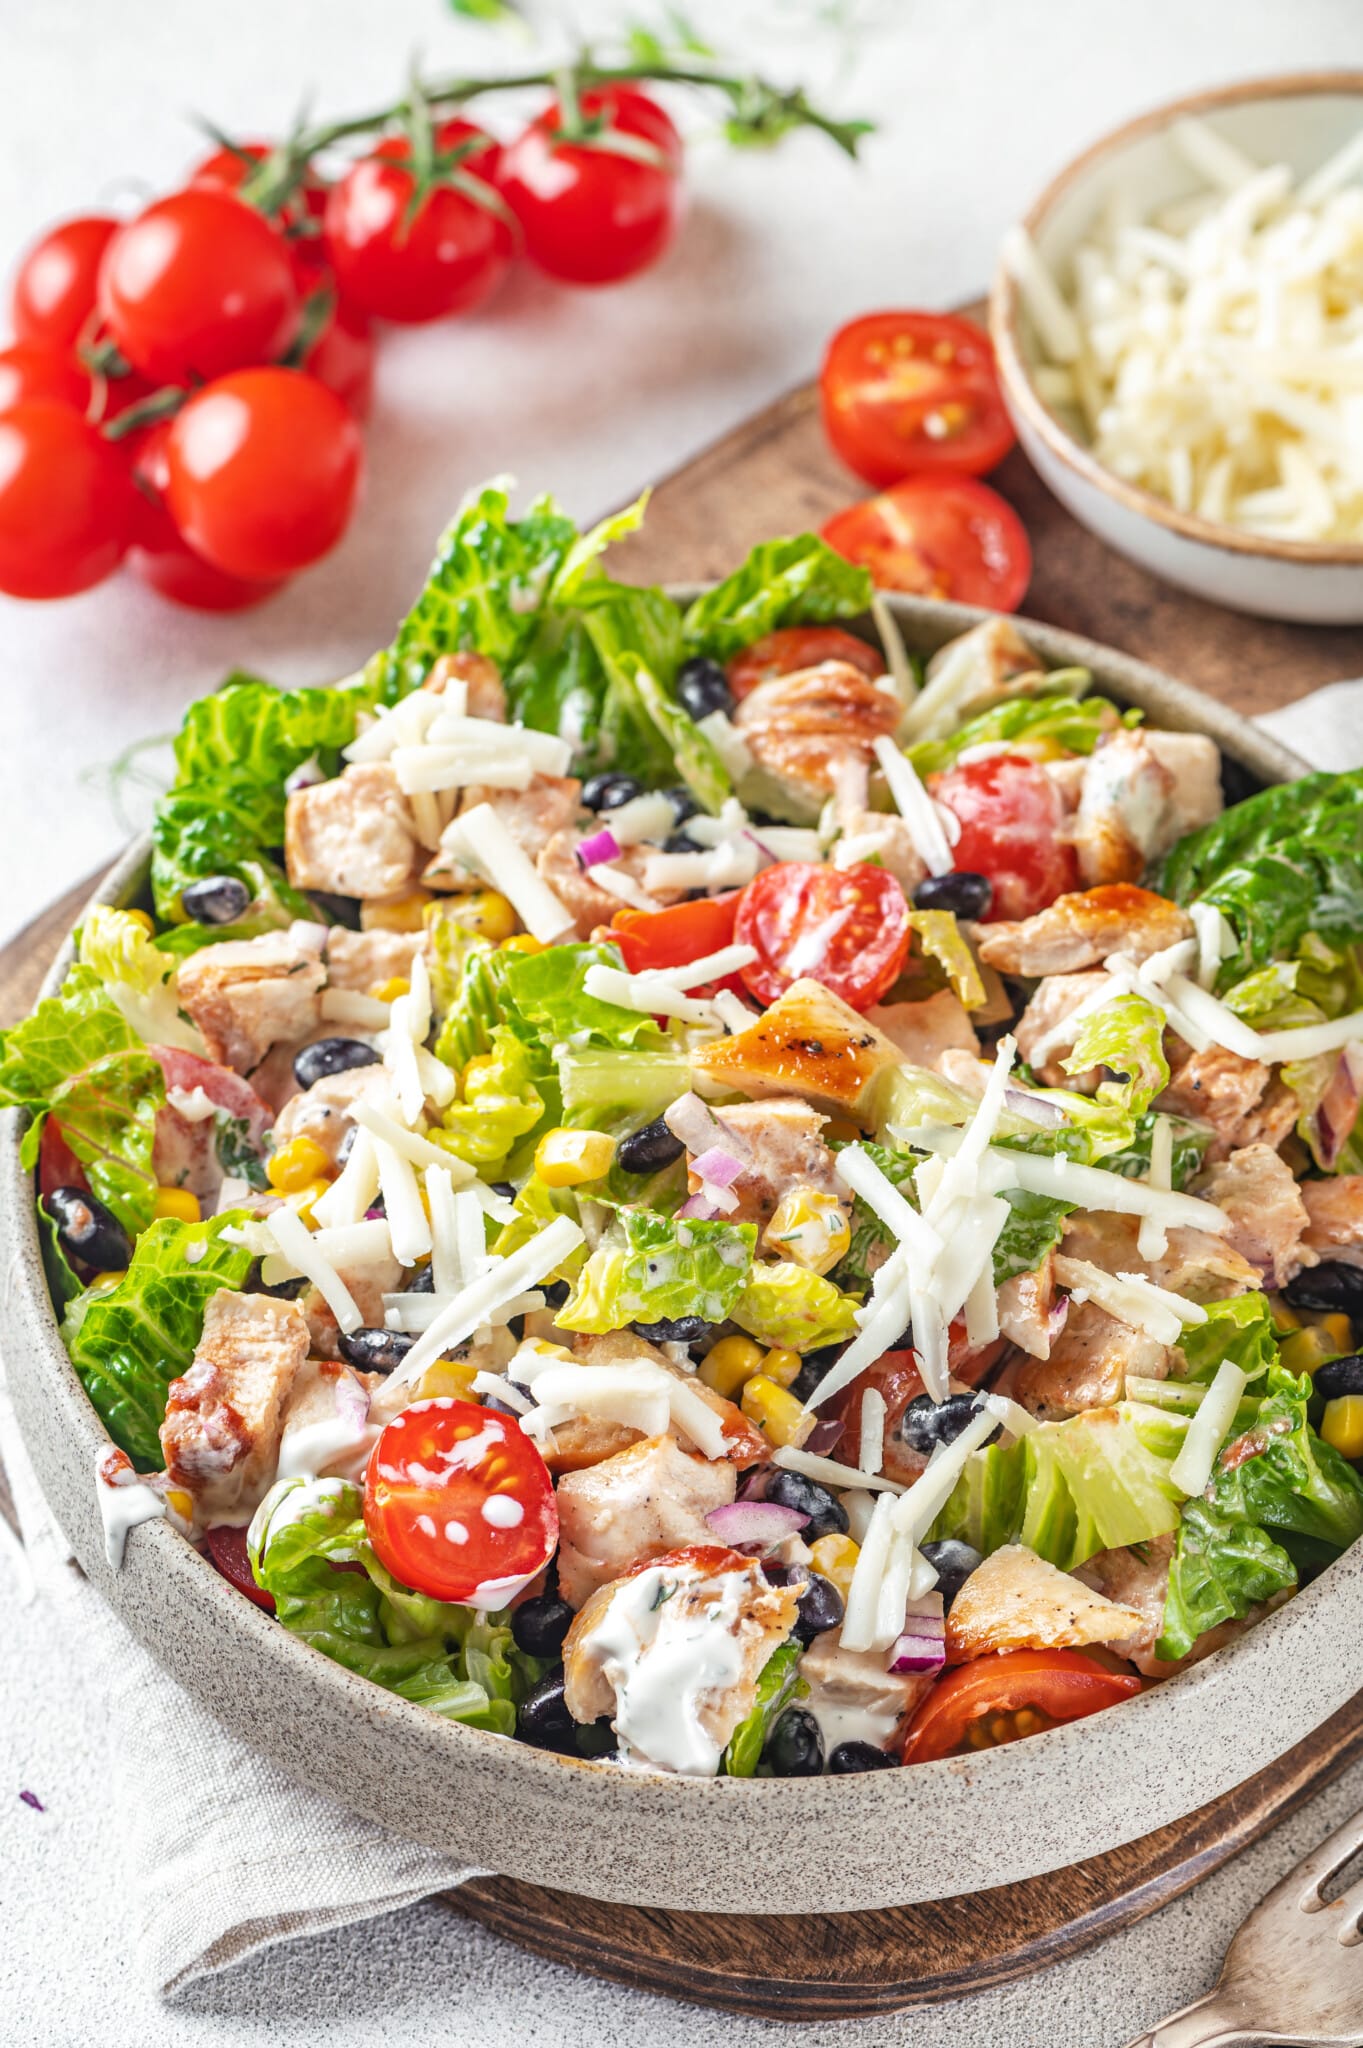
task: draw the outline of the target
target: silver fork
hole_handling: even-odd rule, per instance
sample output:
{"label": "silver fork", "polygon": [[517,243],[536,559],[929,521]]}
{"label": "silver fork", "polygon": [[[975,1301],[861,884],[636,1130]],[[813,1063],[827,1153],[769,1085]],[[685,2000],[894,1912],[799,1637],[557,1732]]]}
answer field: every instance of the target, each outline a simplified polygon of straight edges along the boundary
{"label": "silver fork", "polygon": [[1246,2048],[1246,2044],[1291,2044],[1291,2048],[1363,2048],[1363,1876],[1328,1903],[1321,1895],[1324,1888],[1363,1847],[1363,1816],[1360,1812],[1292,1870],[1245,1920],[1230,1944],[1216,1989],[1131,2043],[1127,2048]]}

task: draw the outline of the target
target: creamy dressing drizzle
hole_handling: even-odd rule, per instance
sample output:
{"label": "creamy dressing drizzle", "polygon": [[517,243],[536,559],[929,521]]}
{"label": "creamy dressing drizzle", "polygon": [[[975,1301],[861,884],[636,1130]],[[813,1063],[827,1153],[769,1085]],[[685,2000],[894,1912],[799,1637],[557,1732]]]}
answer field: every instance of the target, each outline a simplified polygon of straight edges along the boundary
{"label": "creamy dressing drizzle", "polygon": [[698,1584],[703,1576],[693,1571],[654,1567],[639,1573],[620,1587],[580,1647],[599,1666],[617,1701],[613,1720],[626,1761],[696,1776],[715,1776],[723,1749],[699,1721],[701,1696],[733,1686],[742,1674],[743,1655],[736,1631],[748,1582],[747,1574],[728,1572],[705,1578],[717,1596],[704,1607],[681,1608],[676,1597],[679,1587]]}
{"label": "creamy dressing drizzle", "polygon": [[103,1528],[106,1559],[114,1571],[121,1569],[128,1534],[136,1526],[165,1515],[165,1501],[148,1485],[139,1479],[125,1454],[108,1445],[97,1450],[95,1462],[96,1492]]}
{"label": "creamy dressing drizzle", "polygon": [[816,1719],[823,1734],[826,1753],[842,1742],[853,1741],[865,1742],[881,1749],[888,1749],[900,1718],[900,1710],[894,1706],[879,1708],[864,1706],[834,1704],[818,1699],[817,1691],[803,1703]]}

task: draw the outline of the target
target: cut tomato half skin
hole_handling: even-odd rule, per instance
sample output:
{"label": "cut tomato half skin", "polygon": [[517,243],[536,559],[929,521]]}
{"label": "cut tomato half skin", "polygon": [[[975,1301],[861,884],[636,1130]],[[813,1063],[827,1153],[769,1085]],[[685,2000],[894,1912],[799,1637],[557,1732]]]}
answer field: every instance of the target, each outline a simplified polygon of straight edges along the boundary
{"label": "cut tomato half skin", "polygon": [[789,862],[769,866],[741,891],[734,929],[736,942],[754,947],[759,958],[739,971],[746,987],[765,1007],[774,1002],[798,979],[811,976],[858,1012],[871,1007],[890,988],[903,970],[911,935],[907,904],[900,883],[884,869],[863,863],[843,870],[816,864]]}
{"label": "cut tomato half skin", "polygon": [[1042,766],[1021,755],[1000,754],[956,765],[927,779],[931,795],[957,818],[961,830],[952,850],[956,870],[986,875],[992,895],[982,922],[1024,919],[1040,912],[1061,896],[1081,887],[1075,847],[1062,836],[1065,811],[1055,784]]}
{"label": "cut tomato half skin", "polygon": [[1075,1650],[1022,1650],[997,1653],[954,1667],[936,1680],[911,1720],[903,1740],[902,1761],[906,1764],[936,1761],[952,1755],[966,1742],[970,1726],[979,1719],[1029,1708],[1040,1710],[1054,1723],[1079,1719],[1141,1692],[1141,1678],[1111,1671]]}
{"label": "cut tomato half skin", "polygon": [[823,424],[832,449],[851,470],[875,488],[886,488],[912,472],[937,471],[979,475],[997,466],[1017,439],[1002,396],[991,342],[985,332],[960,316],[904,311],[866,314],[839,329],[828,346],[819,380]]}
{"label": "cut tomato half skin", "polygon": [[835,514],[822,528],[822,537],[836,551],[869,570],[878,587],[1005,612],[1017,610],[1031,579],[1032,557],[1027,534],[1017,514],[998,493],[972,476],[926,472],[909,476],[882,493]]}

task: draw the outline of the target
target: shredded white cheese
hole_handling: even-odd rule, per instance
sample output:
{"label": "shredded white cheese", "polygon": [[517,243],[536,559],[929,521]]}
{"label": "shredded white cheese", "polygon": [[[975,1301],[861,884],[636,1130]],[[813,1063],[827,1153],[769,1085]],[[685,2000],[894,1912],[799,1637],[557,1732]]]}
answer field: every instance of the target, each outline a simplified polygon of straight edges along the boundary
{"label": "shredded white cheese", "polygon": [[1190,1497],[1201,1494],[1209,1483],[1216,1458],[1233,1421],[1249,1377],[1230,1360],[1222,1361],[1200,1405],[1190,1421],[1183,1445],[1170,1468],[1170,1477],[1174,1485]]}
{"label": "shredded white cheese", "polygon": [[883,1467],[884,1445],[884,1433],[887,1411],[884,1395],[877,1388],[869,1387],[862,1392],[858,1465],[863,1474],[878,1474]]}
{"label": "shredded white cheese", "polygon": [[601,965],[593,965],[587,969],[583,984],[587,994],[619,1007],[647,1015],[669,1015],[694,1024],[709,1024],[714,1020],[710,1004],[686,997],[671,977],[658,972],[631,973]]}
{"label": "shredded white cheese", "polygon": [[545,1278],[584,1241],[582,1229],[562,1215],[530,1241],[508,1257],[493,1263],[488,1271],[468,1286],[418,1340],[388,1381],[394,1387],[416,1381],[437,1358],[468,1339],[500,1306]]}
{"label": "shredded white cheese", "polygon": [[1137,1274],[1111,1274],[1091,1262],[1057,1254],[1054,1261],[1055,1279],[1080,1301],[1091,1300],[1113,1317],[1141,1331],[1162,1345],[1171,1346],[1178,1343],[1184,1326],[1207,1321],[1206,1310]]}
{"label": "shredded white cheese", "polygon": [[908,830],[917,851],[931,875],[941,876],[951,872],[954,863],[944,818],[928,793],[912,764],[888,736],[880,735],[873,742],[874,751],[893,801]]}
{"label": "shredded white cheese", "polygon": [[476,870],[489,884],[507,896],[527,930],[545,945],[564,939],[575,930],[575,918],[539,875],[534,865],[490,804],[480,804],[461,816],[445,831],[446,848]]}
{"label": "shredded white cheese", "polygon": [[379,1191],[379,1168],[373,1137],[368,1130],[357,1126],[348,1157],[340,1175],[311,1206],[315,1222],[324,1229],[360,1223]]}
{"label": "shredded white cheese", "polygon": [[902,1484],[881,1474],[873,1475],[837,1461],[791,1447],[781,1447],[773,1453],[772,1462],[779,1467],[793,1471],[834,1487],[858,1488],[896,1493],[904,1491]]}
{"label": "shredded white cheese", "polygon": [[336,1269],[322,1253],[317,1240],[293,1209],[282,1206],[265,1218],[265,1226],[282,1256],[316,1287],[334,1316],[340,1331],[349,1333],[363,1326],[362,1314]]}

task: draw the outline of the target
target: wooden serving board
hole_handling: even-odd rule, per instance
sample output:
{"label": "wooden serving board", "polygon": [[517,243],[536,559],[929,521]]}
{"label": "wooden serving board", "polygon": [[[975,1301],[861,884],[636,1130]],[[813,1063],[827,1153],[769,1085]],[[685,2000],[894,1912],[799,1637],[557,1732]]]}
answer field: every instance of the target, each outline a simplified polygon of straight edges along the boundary
{"label": "wooden serving board", "polygon": [[[673,1997],[766,2017],[803,2021],[854,2019],[953,1997],[1015,1978],[1076,1952],[1162,1906],[1225,1863],[1363,1754],[1362,1693],[1296,1749],[1228,1795],[1152,1836],[1034,1882],[899,1909],[815,1917],[687,1914],[628,1908],[500,1878],[478,1879],[447,1895],[447,1904],[525,1948],[580,1970]],[[1072,520],[1016,451],[994,479],[1025,519],[1037,559],[1026,614],[1124,649],[1250,715],[1285,705],[1325,682],[1363,673],[1363,629],[1315,629],[1244,618],[1171,589],[1111,552]],[[656,487],[645,530],[613,553],[612,563],[633,581],[698,581],[721,576],[760,538],[817,526],[862,489],[833,459],[821,435],[815,390],[805,386],[745,422]],[[59,901],[0,952],[0,1026],[27,1012],[57,948],[94,884],[94,877]]]}

